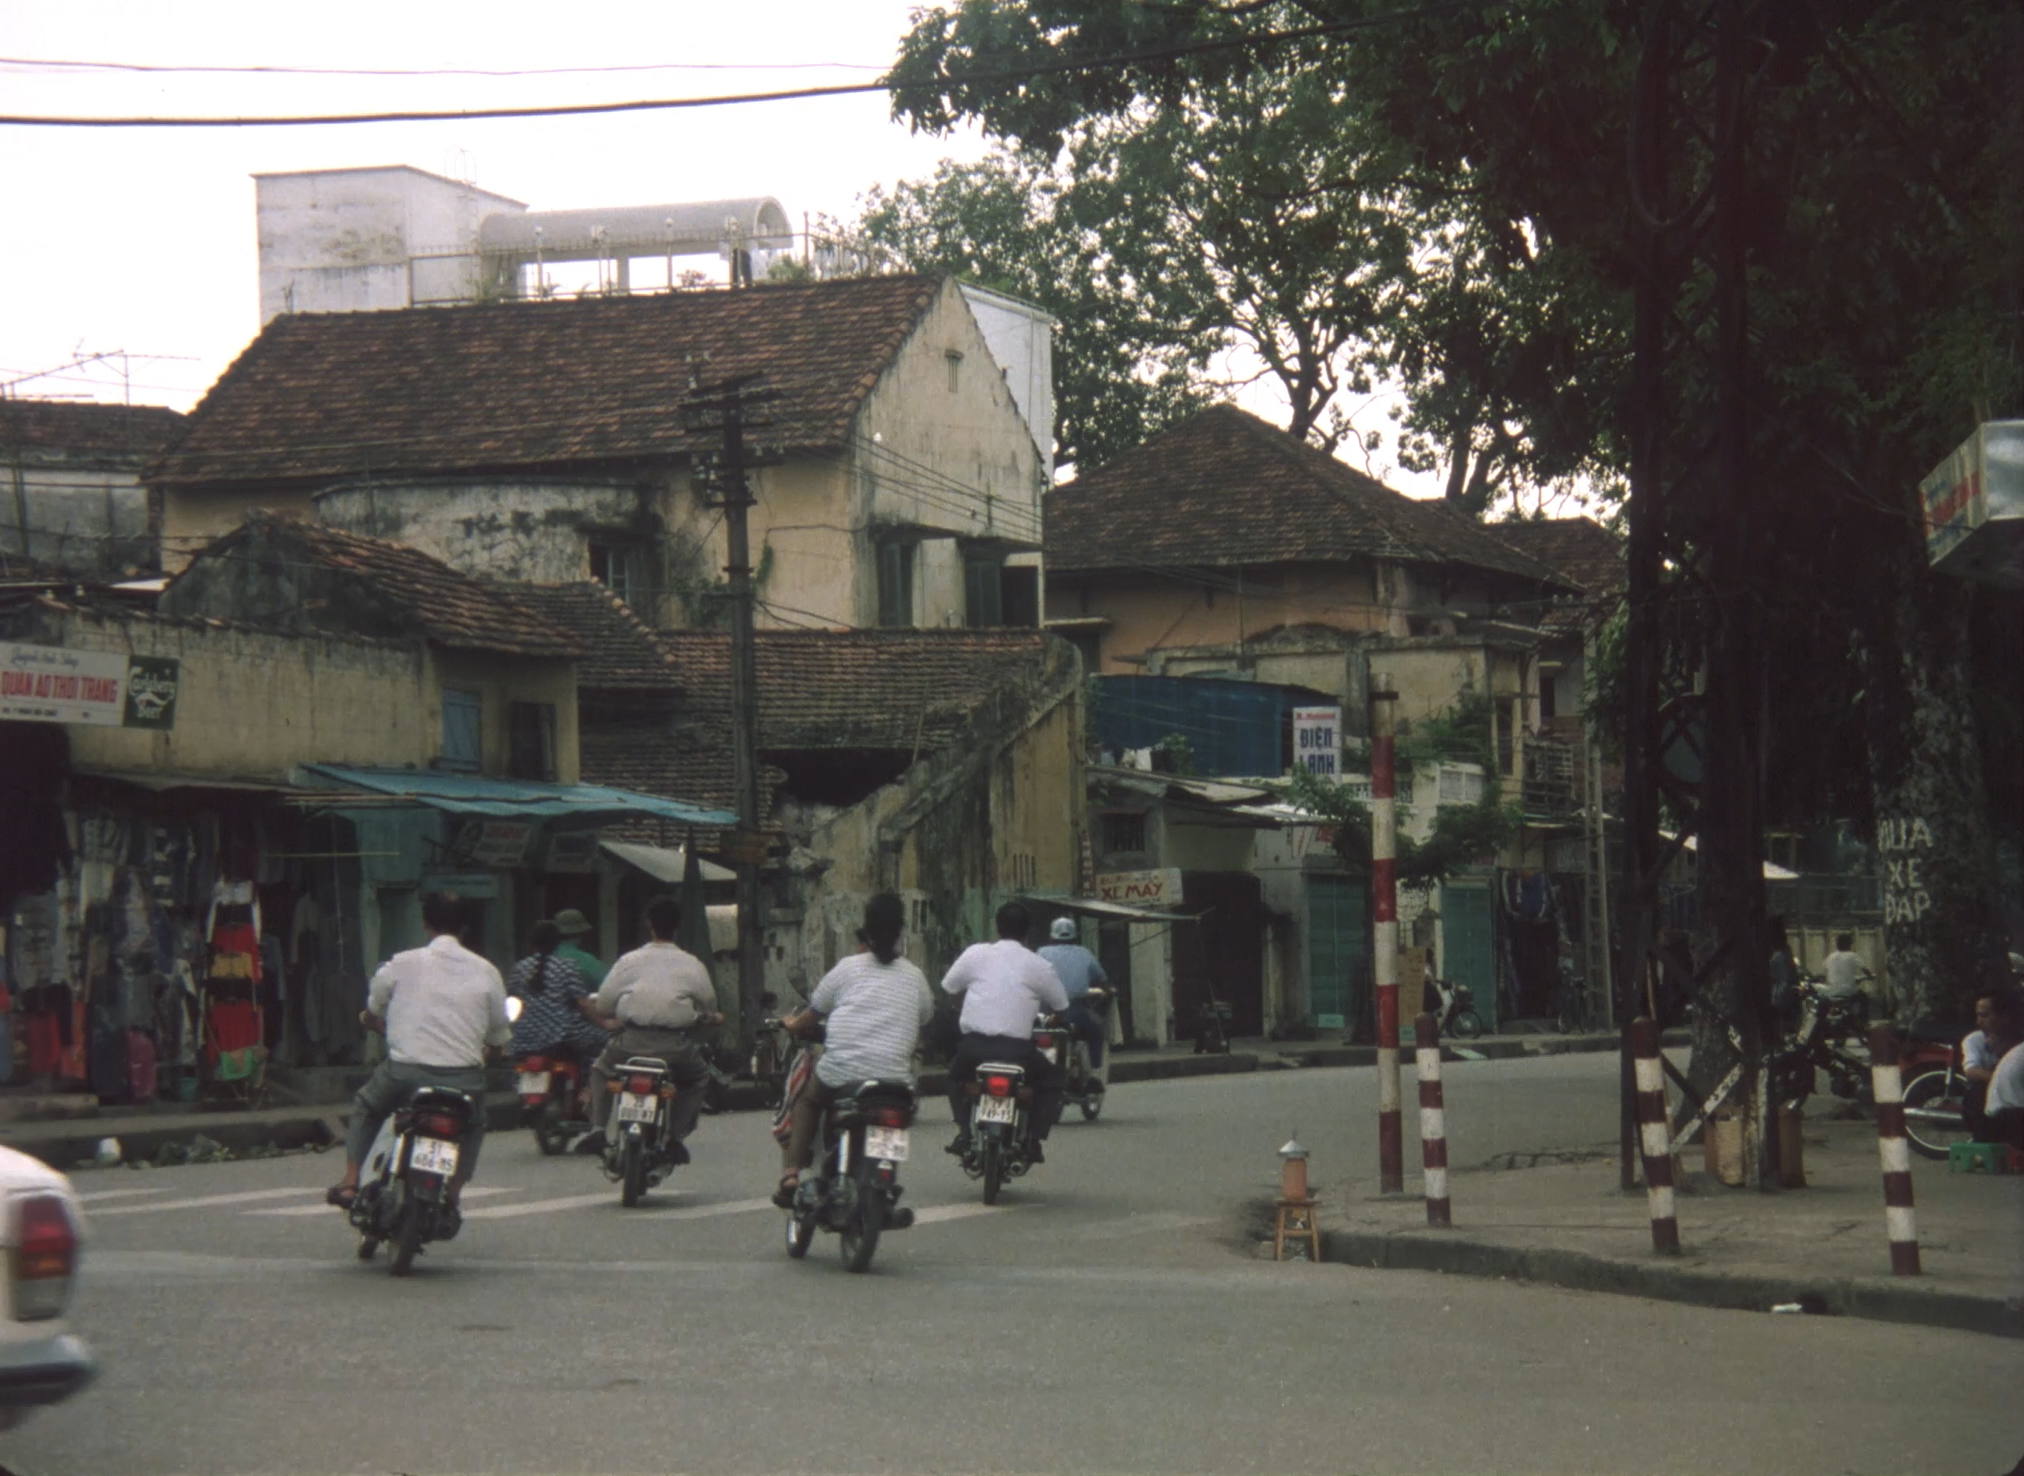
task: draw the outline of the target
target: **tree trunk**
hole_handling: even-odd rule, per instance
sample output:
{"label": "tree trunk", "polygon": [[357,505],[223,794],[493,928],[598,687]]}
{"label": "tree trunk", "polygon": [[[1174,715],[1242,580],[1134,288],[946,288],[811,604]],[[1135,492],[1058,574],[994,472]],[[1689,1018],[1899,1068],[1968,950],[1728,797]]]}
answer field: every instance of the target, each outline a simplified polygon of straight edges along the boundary
{"label": "tree trunk", "polygon": [[1955,577],[1930,571],[1915,519],[1899,523],[1882,573],[1893,583],[1867,662],[1866,733],[1882,875],[1887,988],[1891,1014],[1901,1027],[1927,1018],[1955,1024],[1970,1019],[1975,994],[2001,985],[2008,976],[1998,878],[1980,743],[1971,707],[1971,591]]}

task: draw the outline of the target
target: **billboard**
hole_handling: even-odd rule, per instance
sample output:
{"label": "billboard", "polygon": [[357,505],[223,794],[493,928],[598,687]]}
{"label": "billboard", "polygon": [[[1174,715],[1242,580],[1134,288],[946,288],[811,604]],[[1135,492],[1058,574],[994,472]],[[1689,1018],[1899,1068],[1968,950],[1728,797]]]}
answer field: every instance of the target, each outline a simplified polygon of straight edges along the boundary
{"label": "billboard", "polygon": [[0,642],[0,719],[81,725],[160,729],[173,728],[179,677],[179,661],[118,653]]}

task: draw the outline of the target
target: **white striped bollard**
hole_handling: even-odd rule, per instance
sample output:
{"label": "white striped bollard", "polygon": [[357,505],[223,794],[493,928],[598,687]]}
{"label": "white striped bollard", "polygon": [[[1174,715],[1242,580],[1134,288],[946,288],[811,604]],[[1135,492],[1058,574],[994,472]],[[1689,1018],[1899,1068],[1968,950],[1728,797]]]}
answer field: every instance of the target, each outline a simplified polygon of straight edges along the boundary
{"label": "white striped bollard", "polygon": [[1434,1014],[1423,1012],[1416,1017],[1415,1032],[1426,1213],[1429,1226],[1443,1228],[1451,1226],[1447,1151],[1438,1026]]}
{"label": "white striped bollard", "polygon": [[1897,1039],[1888,1022],[1871,1026],[1869,1036],[1872,1065],[1872,1085],[1876,1111],[1892,1274],[1898,1276],[1921,1275],[1920,1254],[1916,1228]]}
{"label": "white striped bollard", "polygon": [[1658,1028],[1651,1018],[1639,1015],[1630,1025],[1634,1060],[1636,1108],[1654,1251],[1665,1254],[1679,1254],[1680,1247],[1662,1060]]}

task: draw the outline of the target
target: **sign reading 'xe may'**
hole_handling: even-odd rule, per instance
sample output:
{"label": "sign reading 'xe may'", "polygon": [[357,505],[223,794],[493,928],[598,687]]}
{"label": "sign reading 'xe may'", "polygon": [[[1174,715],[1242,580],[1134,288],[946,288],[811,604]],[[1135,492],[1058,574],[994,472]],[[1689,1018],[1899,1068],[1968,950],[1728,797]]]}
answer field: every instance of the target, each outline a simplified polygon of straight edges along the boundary
{"label": "sign reading 'xe may'", "polygon": [[172,728],[180,670],[177,660],[13,643],[0,643],[0,719],[100,726],[165,729]]}

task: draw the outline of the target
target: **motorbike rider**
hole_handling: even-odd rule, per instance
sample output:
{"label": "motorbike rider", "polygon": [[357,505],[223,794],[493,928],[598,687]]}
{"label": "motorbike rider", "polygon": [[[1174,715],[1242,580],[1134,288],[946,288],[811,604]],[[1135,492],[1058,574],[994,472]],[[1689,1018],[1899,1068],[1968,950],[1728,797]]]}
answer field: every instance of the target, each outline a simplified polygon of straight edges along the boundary
{"label": "motorbike rider", "polygon": [[1093,953],[1077,941],[1077,926],[1072,918],[1064,916],[1055,919],[1050,928],[1051,942],[1037,951],[1056,971],[1070,1003],[1063,1017],[1067,1026],[1088,1045],[1090,1069],[1100,1070],[1107,1036],[1107,1019],[1090,1006],[1087,998],[1091,987],[1108,985],[1107,974]]}
{"label": "motorbike rider", "polygon": [[558,911],[552,920],[562,938],[561,946],[556,950],[559,957],[575,965],[589,990],[600,988],[610,968],[598,956],[581,946],[581,940],[592,933],[592,927],[581,911],[573,907]]}
{"label": "motorbike rider", "polygon": [[961,1158],[969,1149],[972,1101],[964,1088],[985,1060],[1023,1064],[1036,1094],[1029,1127],[1029,1160],[1035,1164],[1044,1161],[1041,1143],[1048,1135],[1061,1106],[1061,1073],[1033,1046],[1032,1028],[1036,1014],[1065,1012],[1069,1002],[1058,973],[1024,943],[1032,924],[1025,906],[1010,901],[999,908],[995,920],[998,940],[971,945],[953,964],[941,982],[944,992],[964,995],[958,1024],[962,1035],[948,1067],[948,1093],[957,1133],[947,1151]]}
{"label": "motorbike rider", "polygon": [[796,1035],[807,1031],[818,1017],[826,1017],[823,1052],[811,1078],[790,1107],[789,1134],[782,1147],[782,1175],[774,1203],[791,1209],[801,1172],[809,1166],[822,1113],[847,1085],[873,1080],[911,1079],[921,1030],[933,1016],[934,1001],[925,975],[899,951],[905,911],[899,896],[881,892],[867,901],[861,934],[865,949],[842,960],[819,981],[805,1008],[787,1017],[782,1024]]}
{"label": "motorbike rider", "polygon": [[386,1036],[387,1055],[356,1094],[347,1134],[346,1165],[341,1182],[327,1191],[326,1202],[348,1210],[356,1197],[363,1162],[385,1119],[424,1086],[444,1087],[473,1097],[476,1108],[449,1192],[450,1205],[475,1168],[484,1135],[485,1064],[489,1050],[507,1046],[512,1034],[503,979],[490,962],[464,947],[458,937],[466,909],[452,893],[433,893],[424,898],[421,917],[431,937],[427,946],[395,954],[372,978],[363,1023]]}
{"label": "motorbike rider", "polygon": [[531,953],[516,964],[509,982],[509,993],[523,1002],[520,1016],[514,1023],[511,1050],[516,1058],[537,1054],[566,1057],[587,1066],[609,1042],[609,1034],[588,1015],[592,992],[576,964],[561,951],[562,936],[555,920],[536,922],[530,933]]}
{"label": "motorbike rider", "polygon": [[650,901],[645,914],[652,941],[620,957],[611,967],[591,1006],[600,1022],[618,1027],[594,1066],[590,1076],[592,1137],[611,1141],[604,1128],[609,1102],[607,1074],[625,1060],[635,1056],[662,1060],[678,1090],[669,1119],[676,1163],[688,1162],[687,1150],[679,1146],[694,1130],[700,1115],[708,1070],[694,1031],[724,1023],[709,974],[702,962],[674,942],[682,917],[680,903],[669,895]]}

